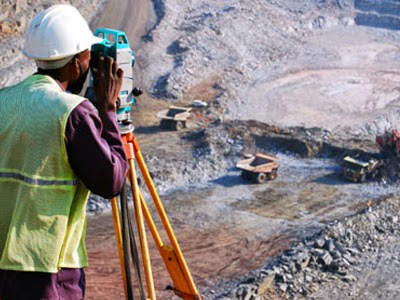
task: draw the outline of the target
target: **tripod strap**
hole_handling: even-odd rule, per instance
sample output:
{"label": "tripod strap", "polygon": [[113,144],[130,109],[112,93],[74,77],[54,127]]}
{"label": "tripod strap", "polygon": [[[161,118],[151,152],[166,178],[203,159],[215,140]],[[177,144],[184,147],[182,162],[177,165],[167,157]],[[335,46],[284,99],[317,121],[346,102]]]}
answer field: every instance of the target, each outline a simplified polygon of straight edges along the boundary
{"label": "tripod strap", "polygon": [[129,249],[130,245],[129,243],[130,239],[129,224],[129,215],[127,203],[127,187],[125,182],[122,189],[120,196],[121,209],[122,229],[122,237],[124,257],[124,268],[126,279],[126,295],[129,300],[134,300],[133,290],[132,285],[132,278],[130,268],[130,262]]}
{"label": "tripod strap", "polygon": [[139,256],[133,228],[133,223],[131,215],[128,208],[127,185],[125,181],[122,191],[120,195],[121,203],[121,213],[123,221],[122,224],[123,237],[124,259],[125,266],[124,266],[127,279],[128,289],[128,300],[133,299],[132,282],[132,278],[130,270],[130,259],[132,260],[132,264],[135,272],[138,283],[139,291],[141,300],[145,300],[146,298],[144,290],[142,278],[140,270],[140,260]]}
{"label": "tripod strap", "polygon": [[140,268],[138,251],[136,242],[133,229],[132,219],[130,216],[128,219],[129,230],[130,234],[131,250],[131,255],[133,263],[133,265],[136,275],[138,282],[138,284],[140,295],[141,300],[145,300],[146,299],[143,284]]}

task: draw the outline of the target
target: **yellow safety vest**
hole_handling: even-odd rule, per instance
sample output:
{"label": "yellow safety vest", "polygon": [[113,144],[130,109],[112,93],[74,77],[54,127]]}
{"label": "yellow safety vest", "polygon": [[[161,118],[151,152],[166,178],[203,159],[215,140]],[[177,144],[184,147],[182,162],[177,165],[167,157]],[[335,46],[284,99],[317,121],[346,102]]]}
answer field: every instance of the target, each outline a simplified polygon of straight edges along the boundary
{"label": "yellow safety vest", "polygon": [[86,207],[89,191],[77,177],[69,165],[65,141],[65,131],[68,118],[71,112],[84,98],[64,92],[56,81],[49,76],[39,75],[32,75],[20,83],[0,90],[0,269],[9,270],[49,272],[57,272],[61,267],[76,268],[87,266],[87,257],[85,245],[86,219]]}

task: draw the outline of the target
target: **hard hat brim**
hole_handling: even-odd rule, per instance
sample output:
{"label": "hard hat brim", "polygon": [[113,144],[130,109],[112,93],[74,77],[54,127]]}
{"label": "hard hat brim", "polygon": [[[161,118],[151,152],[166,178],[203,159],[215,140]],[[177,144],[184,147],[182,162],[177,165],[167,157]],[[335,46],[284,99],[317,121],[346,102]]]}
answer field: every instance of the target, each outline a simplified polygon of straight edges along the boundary
{"label": "hard hat brim", "polygon": [[47,61],[51,61],[60,60],[62,59],[90,49],[93,44],[99,43],[103,41],[103,39],[93,35],[87,42],[83,48],[78,51],[65,54],[57,56],[47,57],[40,57],[33,55],[26,51],[26,49],[23,49],[23,54],[28,57],[36,60]]}

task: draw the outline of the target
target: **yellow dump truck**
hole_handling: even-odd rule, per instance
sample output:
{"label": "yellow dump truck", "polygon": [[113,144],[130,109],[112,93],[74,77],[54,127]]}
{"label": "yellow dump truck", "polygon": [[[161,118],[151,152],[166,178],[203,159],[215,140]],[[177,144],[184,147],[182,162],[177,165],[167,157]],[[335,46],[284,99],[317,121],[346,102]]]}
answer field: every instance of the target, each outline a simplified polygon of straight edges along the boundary
{"label": "yellow dump truck", "polygon": [[253,181],[257,183],[262,183],[268,180],[274,180],[278,175],[279,164],[278,163],[278,158],[272,155],[262,153],[258,153],[255,155],[247,155],[244,159],[237,162],[236,167],[242,171],[241,175],[243,179],[249,181]]}
{"label": "yellow dump truck", "polygon": [[170,130],[174,130],[178,131],[186,127],[186,123],[187,119],[191,116],[191,108],[172,106],[171,105],[168,109],[158,112],[156,116],[161,119],[160,124],[161,128]]}
{"label": "yellow dump truck", "polygon": [[343,174],[344,178],[353,182],[363,183],[368,179],[372,179],[376,178],[379,174],[379,169],[384,163],[380,160],[372,158],[368,161],[364,161],[348,156],[343,159]]}

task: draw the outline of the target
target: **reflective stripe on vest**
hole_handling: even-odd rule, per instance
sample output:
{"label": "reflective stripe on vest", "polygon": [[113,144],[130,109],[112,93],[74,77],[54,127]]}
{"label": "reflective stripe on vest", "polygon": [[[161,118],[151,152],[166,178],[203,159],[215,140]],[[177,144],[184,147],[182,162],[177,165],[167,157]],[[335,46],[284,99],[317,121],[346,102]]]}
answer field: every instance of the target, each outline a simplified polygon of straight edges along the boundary
{"label": "reflective stripe on vest", "polygon": [[47,186],[76,186],[78,181],[74,180],[53,180],[34,178],[28,176],[22,175],[24,174],[14,172],[0,171],[0,180],[15,180],[20,181],[27,184],[46,187]]}

